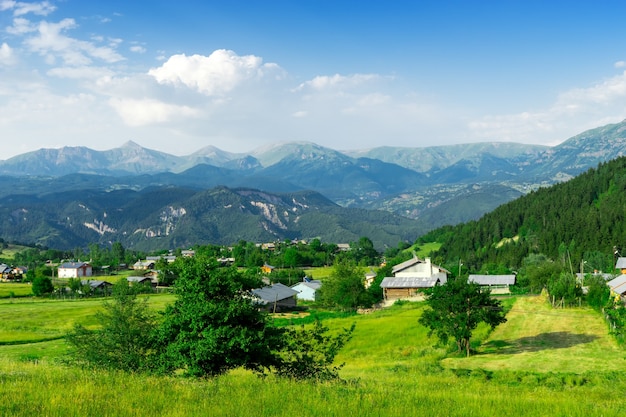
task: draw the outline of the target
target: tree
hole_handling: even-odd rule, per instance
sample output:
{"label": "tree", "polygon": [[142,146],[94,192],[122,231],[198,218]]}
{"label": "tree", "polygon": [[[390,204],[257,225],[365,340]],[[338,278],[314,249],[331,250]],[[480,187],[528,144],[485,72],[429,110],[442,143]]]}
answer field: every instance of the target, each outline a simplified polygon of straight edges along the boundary
{"label": "tree", "polygon": [[261,311],[253,304],[249,291],[261,285],[260,279],[238,273],[237,268],[223,268],[200,257],[182,259],[179,278],[175,282],[177,298],[173,305],[168,306],[164,313],[164,320],[158,334],[158,340],[163,349],[161,360],[161,371],[168,373],[179,369],[192,376],[219,375],[233,368],[241,367],[261,372],[277,364],[276,352],[282,347],[283,341],[282,336],[283,330],[272,326],[267,314]]}
{"label": "tree", "polygon": [[349,329],[345,328],[333,335],[329,334],[329,328],[322,325],[318,319],[311,327],[302,326],[300,329],[288,328],[284,335],[285,345],[279,353],[279,363],[276,367],[276,372],[278,376],[295,379],[333,380],[339,378],[338,372],[344,364],[333,366],[334,359],[337,354],[350,339],[355,327],[354,323]]}
{"label": "tree", "polygon": [[450,337],[455,340],[459,353],[465,350],[467,355],[470,356],[470,340],[473,331],[480,322],[484,322],[494,328],[500,323],[507,322],[500,301],[490,298],[490,291],[482,289],[477,283],[469,283],[466,279],[457,278],[450,280],[443,285],[434,287],[428,292],[427,303],[430,308],[424,311],[418,322],[430,329],[430,334],[435,334],[443,343],[447,343]]}
{"label": "tree", "polygon": [[38,276],[33,279],[32,285],[32,291],[35,296],[40,296],[54,292],[54,287],[51,278],[46,276]]}
{"label": "tree", "polygon": [[97,313],[96,318],[100,328],[92,331],[79,324],[75,325],[73,331],[68,334],[66,339],[73,348],[73,356],[78,363],[83,362],[96,367],[136,372],[148,370],[153,366],[157,351],[154,342],[154,332],[156,328],[155,315],[148,309],[147,298],[138,301],[136,293],[125,281],[121,281],[113,287],[113,300],[103,303],[103,310]]}
{"label": "tree", "polygon": [[348,310],[354,310],[360,307],[368,307],[372,304],[372,300],[369,296],[364,286],[364,274],[362,270],[355,265],[355,263],[347,260],[339,260],[335,264],[329,277],[323,281],[323,284],[318,291],[318,299],[321,304],[326,306]]}

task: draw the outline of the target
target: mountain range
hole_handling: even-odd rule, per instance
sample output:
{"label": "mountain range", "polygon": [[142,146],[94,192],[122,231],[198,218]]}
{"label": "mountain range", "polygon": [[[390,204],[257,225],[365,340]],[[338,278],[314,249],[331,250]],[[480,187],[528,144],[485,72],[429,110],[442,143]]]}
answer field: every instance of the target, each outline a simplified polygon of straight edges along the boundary
{"label": "mountain range", "polygon": [[[445,224],[455,224],[478,218],[498,206],[538,188],[567,180],[600,163],[626,154],[626,121],[583,132],[554,147],[498,142],[416,148],[400,147],[382,147],[366,150],[336,150],[305,142],[278,143],[245,153],[230,153],[209,145],[188,156],[176,156],[142,147],[131,141],[118,148],[102,151],[81,147],[67,147],[29,152],[0,162],[0,191],[4,197],[0,201],[0,238],[60,247],[79,246],[89,242],[118,240],[142,247],[157,247],[154,242],[162,241],[163,247],[211,241],[231,243],[240,239],[250,239],[330,237],[328,231],[316,229],[299,210],[305,206],[313,213],[332,213],[333,220],[324,219],[326,228],[338,228],[334,239],[345,240],[374,233],[371,228],[385,230],[375,243],[380,247],[402,239],[414,240],[419,234]],[[227,233],[218,223],[231,214],[212,211],[232,204],[255,220],[239,218]],[[237,203],[222,204],[207,197],[228,193]],[[357,225],[357,217],[376,221],[372,226]],[[40,221],[36,226],[22,220],[30,216]],[[304,203],[298,199],[305,195],[316,203]],[[182,210],[193,215],[175,216]],[[202,207],[204,211],[194,211],[188,207]],[[274,206],[260,209],[267,202]],[[399,232],[398,225],[408,232]]]}

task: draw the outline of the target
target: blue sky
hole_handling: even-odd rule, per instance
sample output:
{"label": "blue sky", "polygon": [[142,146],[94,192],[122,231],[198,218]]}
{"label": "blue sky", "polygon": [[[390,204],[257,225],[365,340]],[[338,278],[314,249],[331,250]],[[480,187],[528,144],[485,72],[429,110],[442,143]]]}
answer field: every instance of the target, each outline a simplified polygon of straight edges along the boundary
{"label": "blue sky", "polygon": [[626,1],[379,1],[359,2],[315,0],[283,1],[118,1],[54,0],[39,2],[0,0],[0,134],[3,138],[1,159],[42,148],[84,146],[100,150],[116,148],[130,139],[147,148],[184,156],[209,145],[233,152],[243,152],[276,142],[309,141],[336,149],[360,149],[381,146],[419,147],[490,141],[555,145],[582,131],[626,119]]}

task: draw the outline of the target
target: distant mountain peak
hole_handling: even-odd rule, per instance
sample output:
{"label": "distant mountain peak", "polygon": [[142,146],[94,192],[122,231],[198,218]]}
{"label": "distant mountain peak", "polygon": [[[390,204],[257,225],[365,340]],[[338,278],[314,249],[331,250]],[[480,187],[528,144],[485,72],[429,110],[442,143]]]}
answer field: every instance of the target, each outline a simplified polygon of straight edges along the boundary
{"label": "distant mountain peak", "polygon": [[132,140],[128,140],[128,141],[124,143],[121,147],[122,148],[143,149],[141,148],[144,148]]}

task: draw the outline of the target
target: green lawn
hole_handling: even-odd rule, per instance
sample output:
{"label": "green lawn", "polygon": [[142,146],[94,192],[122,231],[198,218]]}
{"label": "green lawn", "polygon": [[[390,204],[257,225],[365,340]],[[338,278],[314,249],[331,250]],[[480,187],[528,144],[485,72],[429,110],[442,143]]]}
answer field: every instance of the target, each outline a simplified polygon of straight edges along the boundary
{"label": "green lawn", "polygon": [[[601,317],[589,309],[552,310],[541,297],[522,297],[505,300],[511,308],[506,323],[490,333],[485,326],[479,329],[473,342],[479,353],[469,358],[447,357],[447,349],[436,344],[418,322],[425,303],[407,303],[365,315],[325,319],[324,323],[333,329],[357,324],[353,337],[337,357],[337,363],[346,362],[341,374],[346,383],[315,383],[281,380],[271,376],[264,378],[239,370],[214,379],[192,379],[150,376],[74,368],[58,360],[65,352],[64,339],[17,345],[0,345],[0,415],[23,416],[83,416],[87,415],[134,416],[321,416],[546,416],[623,416],[626,405],[626,374],[625,351],[612,340]],[[20,339],[10,335],[15,331],[31,331],[21,341],[44,334],[60,335],[77,320],[89,325],[102,300],[13,302],[4,299],[0,304],[4,319],[0,332],[0,340]],[[158,310],[174,299],[171,295],[150,297],[150,304]]]}
{"label": "green lawn", "polygon": [[8,298],[29,296],[32,295],[32,288],[30,283],[22,283],[4,282],[0,282],[0,298]]}
{"label": "green lawn", "polygon": [[536,297],[519,297],[507,315],[507,322],[499,326],[479,348],[477,355],[469,358],[446,359],[442,362],[447,366],[458,368],[497,370],[514,370],[518,371],[531,370],[539,372],[566,372],[581,373],[600,369],[604,371],[626,371],[626,351],[621,347],[608,335],[607,325],[598,313],[588,308],[553,309],[544,297]]}

